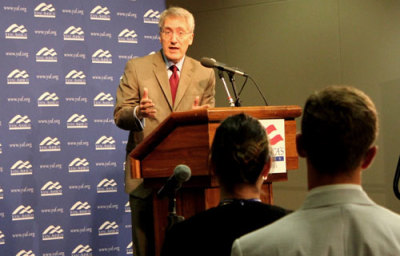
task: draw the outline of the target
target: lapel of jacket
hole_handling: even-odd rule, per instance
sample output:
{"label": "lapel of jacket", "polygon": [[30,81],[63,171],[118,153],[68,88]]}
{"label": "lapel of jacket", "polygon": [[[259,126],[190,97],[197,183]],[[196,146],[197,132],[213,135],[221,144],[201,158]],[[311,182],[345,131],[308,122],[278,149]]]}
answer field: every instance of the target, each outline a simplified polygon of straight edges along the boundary
{"label": "lapel of jacket", "polygon": [[176,110],[183,98],[187,89],[188,89],[191,83],[192,77],[194,70],[194,66],[191,59],[187,56],[186,55],[182,68],[180,75],[178,87],[174,105],[173,109]]}
{"label": "lapel of jacket", "polygon": [[161,52],[160,51],[155,54],[153,63],[154,67],[153,71],[158,81],[161,90],[164,95],[165,99],[166,99],[171,110],[171,112],[173,108],[171,91],[169,83],[168,76],[166,68],[166,65],[163,59]]}

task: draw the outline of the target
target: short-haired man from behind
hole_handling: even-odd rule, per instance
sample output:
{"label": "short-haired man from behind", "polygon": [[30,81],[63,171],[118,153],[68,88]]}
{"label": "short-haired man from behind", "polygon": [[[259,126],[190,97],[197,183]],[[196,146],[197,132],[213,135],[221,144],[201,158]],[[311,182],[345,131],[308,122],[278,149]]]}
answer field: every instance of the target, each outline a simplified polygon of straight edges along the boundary
{"label": "short-haired man from behind", "polygon": [[331,86],[311,95],[305,104],[300,133],[297,138],[297,146],[299,155],[306,158],[307,164],[309,193],[300,209],[268,226],[244,236],[234,242],[232,250],[232,256],[272,255],[299,256],[329,255],[333,256],[400,255],[400,215],[374,203],[361,187],[361,175],[363,170],[369,167],[376,154],[377,148],[374,144],[378,133],[378,119],[376,109],[370,98],[360,90],[349,86]]}
{"label": "short-haired man from behind", "polygon": [[221,256],[230,255],[232,244],[235,238],[268,224],[284,216],[288,211],[282,208],[262,203],[260,199],[261,187],[265,178],[268,174],[271,164],[269,144],[265,129],[258,120],[245,114],[239,114],[226,118],[217,129],[215,135],[211,150],[211,164],[220,184],[221,191],[220,195],[221,201],[219,206],[200,213],[182,222],[176,224],[166,236],[162,253],[163,256],[179,256],[188,255],[195,256],[212,255]]}

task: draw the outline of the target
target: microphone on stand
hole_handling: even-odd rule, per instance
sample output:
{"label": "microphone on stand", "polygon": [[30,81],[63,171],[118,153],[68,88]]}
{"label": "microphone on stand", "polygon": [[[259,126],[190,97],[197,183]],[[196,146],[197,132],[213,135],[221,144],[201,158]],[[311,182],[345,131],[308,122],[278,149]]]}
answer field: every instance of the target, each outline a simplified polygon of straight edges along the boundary
{"label": "microphone on stand", "polygon": [[200,61],[203,66],[210,68],[216,68],[220,70],[225,71],[236,74],[246,77],[249,75],[244,72],[239,70],[239,69],[231,67],[226,66],[224,63],[217,62],[215,59],[206,57],[202,57]]}
{"label": "microphone on stand", "polygon": [[[253,81],[254,84],[265,104],[265,106],[268,106],[268,104],[265,98],[265,97],[257,84],[248,74],[236,68],[226,66],[224,63],[221,63],[215,60],[214,58],[202,57],[200,61],[200,62],[204,67],[211,68],[217,68],[219,71],[219,75],[224,85],[224,88],[228,96],[228,101],[229,99],[230,106],[240,106],[240,101],[239,97],[242,91],[243,90],[248,78]],[[226,83],[223,77],[222,71],[224,71],[228,72],[230,80],[232,84],[232,87],[234,95],[236,99],[235,102],[233,100],[226,85]],[[236,74],[246,77],[245,81],[240,90],[239,93],[236,93],[236,87],[234,81],[234,75]]]}
{"label": "microphone on stand", "polygon": [[168,217],[167,215],[168,225],[166,231],[167,232],[177,223],[183,221],[185,218],[182,216],[177,215],[176,210],[176,192],[179,190],[183,183],[189,180],[191,176],[191,169],[187,165],[181,164],[175,167],[173,174],[169,177],[167,181],[161,189],[157,193],[157,197],[162,198],[168,195]]}
{"label": "microphone on stand", "polygon": [[[243,72],[237,69],[228,67],[225,64],[217,62],[215,59],[211,58],[203,57],[200,61],[202,65],[208,68],[216,68],[218,69],[218,73],[221,80],[223,82],[224,88],[227,94],[228,99],[230,106],[234,107],[235,106],[240,106],[240,100],[238,95],[236,92],[236,87],[235,85],[233,75],[238,74],[246,77],[246,81],[248,76]],[[232,87],[235,99],[235,102],[233,99],[230,94],[229,90],[227,86],[223,75],[223,71],[224,71],[228,72]]]}
{"label": "microphone on stand", "polygon": [[166,183],[158,190],[157,195],[160,198],[167,196],[174,196],[176,191],[179,190],[183,183],[189,180],[191,176],[191,170],[187,165],[181,164],[176,166],[173,173],[168,179]]}

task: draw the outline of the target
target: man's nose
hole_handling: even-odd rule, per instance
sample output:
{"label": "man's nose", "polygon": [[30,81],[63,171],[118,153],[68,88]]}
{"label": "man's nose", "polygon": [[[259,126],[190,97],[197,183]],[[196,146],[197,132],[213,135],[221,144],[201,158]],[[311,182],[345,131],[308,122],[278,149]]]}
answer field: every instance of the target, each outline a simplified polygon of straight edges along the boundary
{"label": "man's nose", "polygon": [[178,40],[178,34],[174,32],[174,34],[173,32],[170,40],[172,41],[170,42],[176,43]]}

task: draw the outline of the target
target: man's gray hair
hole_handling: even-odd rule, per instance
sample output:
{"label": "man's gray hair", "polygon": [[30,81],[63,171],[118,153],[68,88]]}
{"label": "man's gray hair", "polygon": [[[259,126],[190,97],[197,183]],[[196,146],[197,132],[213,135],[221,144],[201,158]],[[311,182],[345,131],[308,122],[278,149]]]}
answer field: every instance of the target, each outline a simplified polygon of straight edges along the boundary
{"label": "man's gray hair", "polygon": [[185,9],[180,7],[170,7],[162,12],[160,16],[159,23],[160,32],[163,28],[166,17],[183,17],[186,21],[189,27],[189,32],[193,33],[194,32],[195,24],[194,18],[192,13]]}

